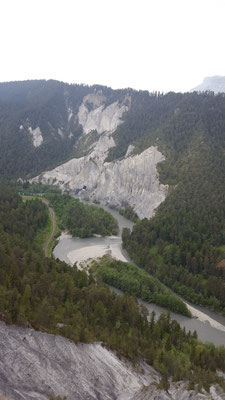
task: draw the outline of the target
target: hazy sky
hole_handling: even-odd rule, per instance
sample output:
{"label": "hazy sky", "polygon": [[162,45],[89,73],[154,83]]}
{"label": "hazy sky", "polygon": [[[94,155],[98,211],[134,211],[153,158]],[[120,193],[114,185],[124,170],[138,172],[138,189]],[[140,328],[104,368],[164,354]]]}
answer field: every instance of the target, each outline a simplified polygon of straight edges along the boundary
{"label": "hazy sky", "polygon": [[186,91],[200,83],[205,76],[218,75],[225,75],[225,53],[224,49],[225,31],[225,0],[58,0],[0,0],[0,36],[1,40],[0,81],[35,79],[56,79],[71,83],[101,84],[110,86],[114,88],[131,87],[138,89],[166,91]]}

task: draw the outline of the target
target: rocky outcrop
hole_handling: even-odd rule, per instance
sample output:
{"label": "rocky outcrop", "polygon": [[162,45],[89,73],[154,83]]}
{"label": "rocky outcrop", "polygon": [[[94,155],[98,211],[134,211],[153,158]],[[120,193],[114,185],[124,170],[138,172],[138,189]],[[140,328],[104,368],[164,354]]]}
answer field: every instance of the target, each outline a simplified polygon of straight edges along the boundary
{"label": "rocky outcrop", "polygon": [[31,135],[32,139],[33,146],[37,148],[38,147],[43,143],[43,138],[42,133],[39,127],[38,126],[34,129],[33,130],[31,126],[29,126],[29,121],[28,119],[24,125],[26,126],[20,125],[20,131],[27,131]]}
{"label": "rocky outcrop", "polygon": [[221,400],[225,399],[224,393],[219,387],[211,386],[209,394],[202,389],[202,393],[197,393],[193,390],[189,391],[187,389],[187,383],[183,382],[178,383],[174,383],[170,385],[168,392],[161,390],[153,383],[147,387],[148,386],[144,386],[137,392],[132,400],[210,400]]}
{"label": "rocky outcrop", "polygon": [[70,341],[61,337],[13,326],[7,326],[1,322],[0,327],[0,399],[9,400],[48,400],[50,396],[66,396],[67,400],[157,400],[193,400],[208,399],[221,400],[225,397],[220,388],[212,386],[209,393],[198,394],[193,391],[187,391],[187,383],[183,382],[177,383],[171,383],[168,393],[159,389],[157,384],[160,380],[159,374],[151,367],[142,362],[134,368],[130,362],[120,359],[112,352],[103,347],[100,343],[76,345]]}
{"label": "rocky outcrop", "polygon": [[[115,144],[112,134],[122,122],[123,114],[129,109],[131,100],[129,96],[125,96],[122,102],[114,102],[107,105],[105,96],[100,91],[85,95],[79,109],[78,116],[79,122],[82,126],[83,130],[83,134],[78,142],[77,147],[81,146],[85,151],[85,156],[79,158],[75,158],[64,164],[50,171],[45,172],[32,180],[44,183],[56,184],[80,197],[89,197],[92,201],[96,200],[105,205],[119,209],[127,206],[131,206],[140,218],[151,217],[158,206],[165,198],[167,191],[167,186],[160,184],[157,171],[157,164],[164,160],[164,156],[160,153],[156,147],[152,146],[141,153],[137,155],[132,155],[135,149],[133,145],[129,145],[124,159],[111,162],[105,162],[109,149],[115,146]],[[93,136],[94,142],[90,141]]]}
{"label": "rocky outcrop", "polygon": [[[103,96],[100,90],[99,92],[88,94],[90,95],[85,96],[81,105],[79,108],[78,116],[79,122],[82,125],[84,134],[87,134],[92,131],[95,130],[100,134],[104,132],[114,132],[122,121],[121,120],[124,112],[128,110],[129,107],[124,102],[121,104],[115,102],[105,107],[105,103],[106,99],[104,95]],[[125,100],[131,101],[126,96]]]}
{"label": "rocky outcrop", "polygon": [[61,337],[12,326],[7,326],[0,322],[0,393],[10,399],[17,400],[47,400],[52,395],[66,396],[68,400],[97,400],[130,399],[139,388],[159,380],[158,374],[150,367],[144,364],[134,369],[130,363],[120,360],[112,353],[98,343],[93,344],[77,345]]}
{"label": "rocky outcrop", "polygon": [[80,196],[88,196],[93,200],[97,200],[112,207],[119,208],[129,205],[133,208],[140,218],[151,217],[159,204],[165,199],[167,191],[167,186],[159,183],[157,168],[157,164],[165,159],[154,145],[138,155],[129,156],[125,159],[108,163],[104,162],[108,150],[114,143],[113,139],[108,135],[102,135],[90,155],[77,159],[73,159],[51,171],[47,171],[33,180],[44,183],[57,184],[64,188],[66,188]]}

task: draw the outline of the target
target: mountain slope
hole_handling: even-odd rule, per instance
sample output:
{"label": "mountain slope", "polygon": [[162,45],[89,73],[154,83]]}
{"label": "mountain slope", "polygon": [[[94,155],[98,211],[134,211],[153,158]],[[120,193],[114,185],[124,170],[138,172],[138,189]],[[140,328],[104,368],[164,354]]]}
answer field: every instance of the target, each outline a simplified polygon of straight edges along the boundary
{"label": "mountain slope", "polygon": [[[78,114],[79,108],[84,98],[88,93],[96,91],[98,87],[89,88],[88,86],[80,85],[69,85],[61,82],[51,81],[32,81],[0,83],[0,141],[1,145],[0,154],[0,166],[1,174],[8,178],[23,176],[32,176],[50,167],[52,167],[72,157],[75,153],[74,147],[82,133],[82,128],[79,122]],[[113,91],[107,88],[101,87],[107,94],[107,100],[104,104],[112,102],[115,95]],[[117,91],[117,98],[121,99],[121,93]]]}
{"label": "mountain slope", "polygon": [[[1,185],[0,196],[0,319],[7,324],[17,324],[24,328],[32,327],[45,333],[43,335],[23,329],[6,327],[0,323],[0,334],[2,338],[0,345],[1,358],[0,363],[0,387],[6,397],[9,393],[14,398],[37,398],[40,391],[43,397],[50,392],[49,386],[58,391],[59,386],[58,378],[64,389],[67,385],[68,372],[63,370],[66,363],[74,372],[83,354],[85,359],[81,366],[89,371],[79,370],[84,379],[81,392],[85,391],[85,386],[93,392],[94,383],[87,384],[88,376],[93,375],[93,368],[85,355],[90,350],[96,365],[98,358],[105,355],[110,361],[109,374],[115,364],[122,368],[126,378],[126,372],[117,359],[99,346],[84,346],[82,351],[67,341],[45,334],[50,333],[62,336],[76,343],[85,343],[100,342],[123,357],[137,364],[144,360],[161,374],[160,388],[169,388],[168,377],[173,376],[174,381],[189,380],[192,388],[198,383],[198,391],[203,387],[209,390],[209,385],[218,383],[224,388],[224,380],[217,375],[216,369],[225,370],[224,346],[216,348],[213,344],[203,344],[198,341],[195,333],[185,332],[176,321],[172,321],[170,315],[161,314],[156,322],[154,312],[148,320],[146,309],[139,306],[135,298],[127,295],[119,296],[93,278],[93,276],[52,258],[45,258],[32,241],[41,224],[45,224],[46,208],[40,200],[25,202],[10,189]],[[102,385],[110,400],[108,385],[112,380],[102,377],[103,360],[99,360],[98,391],[89,399],[102,398],[99,394]],[[114,368],[112,386],[119,381]],[[81,394],[76,386],[69,393],[73,399],[74,390]],[[128,364],[127,376],[136,379],[130,372]],[[120,389],[124,389],[124,382],[121,381]],[[38,388],[41,380],[43,387]],[[58,350],[62,347],[63,351]]]}
{"label": "mountain slope", "polygon": [[[41,172],[35,179],[44,182],[56,183],[81,197],[88,197],[118,208],[132,207],[139,216],[148,218],[157,213],[152,221],[142,221],[135,227],[132,235],[124,234],[124,245],[137,262],[185,297],[195,302],[204,304],[223,312],[225,308],[224,271],[223,265],[225,238],[225,99],[224,93],[169,93],[165,95],[128,89],[115,91],[109,88],[98,86],[91,87],[65,84],[53,81],[36,81],[0,85],[1,115],[1,130],[0,162],[2,174],[6,176],[33,176]],[[47,129],[50,125],[55,128],[50,133]],[[63,159],[70,160],[62,164]]]}

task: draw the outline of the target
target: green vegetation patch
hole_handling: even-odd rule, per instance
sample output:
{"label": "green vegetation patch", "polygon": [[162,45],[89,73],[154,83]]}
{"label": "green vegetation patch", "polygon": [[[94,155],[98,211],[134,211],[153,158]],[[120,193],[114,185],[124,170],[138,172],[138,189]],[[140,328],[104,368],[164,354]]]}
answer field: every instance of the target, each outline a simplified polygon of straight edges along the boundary
{"label": "green vegetation patch", "polygon": [[129,206],[123,209],[120,209],[119,214],[130,220],[135,223],[139,220],[139,218],[136,212],[134,211],[132,207]]}
{"label": "green vegetation patch", "polygon": [[[135,225],[131,234],[125,231],[123,238],[123,244],[131,258],[140,266],[192,302],[204,305],[221,312],[225,313],[225,270],[216,266],[224,256],[225,230],[225,186],[224,182],[225,172],[225,116],[224,111],[225,99],[224,95],[202,94],[170,94],[150,100],[155,117],[146,114],[146,119],[151,119],[152,126],[147,132],[147,121],[145,125],[146,134],[137,139],[140,151],[152,144],[156,145],[165,156],[165,161],[157,165],[161,183],[170,185],[169,191],[165,200],[158,208],[153,218],[140,221]],[[157,248],[157,252],[153,253],[151,248]]]}
{"label": "green vegetation patch", "polygon": [[95,234],[99,234],[104,236],[109,235],[113,235],[117,234],[118,230],[118,224],[114,217],[109,213],[101,208],[94,205],[88,205],[83,203],[78,199],[76,199],[68,195],[49,194],[47,197],[49,200],[51,205],[55,212],[58,220],[59,226],[62,229],[66,229],[75,237],[80,237],[84,238],[93,236]]}
{"label": "green vegetation patch", "polygon": [[152,303],[165,307],[174,312],[182,314],[191,317],[191,314],[184,302],[177,296],[170,291],[157,279],[152,277],[144,271],[140,270],[139,268],[129,263],[116,260],[112,260],[105,256],[99,262],[93,260],[92,269],[97,272],[97,276],[103,280],[107,284],[115,287],[130,295],[138,297],[147,302]]}
{"label": "green vegetation patch", "polygon": [[208,391],[211,384],[219,383],[225,391],[225,380],[216,374],[217,369],[225,372],[225,346],[216,347],[212,344],[203,344],[198,341],[195,333],[186,333],[176,321],[172,321],[169,315],[162,314],[156,322],[153,312],[148,323],[146,316],[146,309],[140,308],[135,298],[129,295],[119,296],[111,292],[107,286],[96,283],[91,273],[87,275],[84,271],[79,271],[76,267],[72,268],[65,263],[51,258],[46,258],[37,246],[33,246],[33,241],[39,229],[46,224],[48,215],[46,207],[37,199],[25,202],[9,188],[0,185],[0,319],[8,324],[15,324],[63,336],[77,343],[86,343],[99,341],[122,356],[127,358],[135,363],[142,360],[155,367],[162,375],[160,386],[168,390],[168,378],[172,376],[175,381],[188,380],[191,388],[198,384],[198,392],[203,387]]}
{"label": "green vegetation patch", "polygon": [[[47,241],[52,233],[53,231],[54,226],[52,218],[48,209],[48,219],[46,222],[46,226],[43,227],[39,229],[38,230],[33,240],[33,244],[39,248],[40,249],[45,251],[44,246]],[[52,256],[52,251],[56,243],[56,240],[58,236],[59,236],[61,232],[56,221],[56,227],[54,235],[50,241],[49,242],[46,250],[46,254],[47,258]],[[22,197],[23,201],[29,201],[37,199],[41,201],[43,203],[44,200],[49,201],[43,197],[38,196],[34,195],[23,195]],[[46,208],[47,208],[47,204],[44,204]]]}
{"label": "green vegetation patch", "polygon": [[220,250],[225,253],[225,245],[221,245],[220,247],[219,245],[219,250]]}

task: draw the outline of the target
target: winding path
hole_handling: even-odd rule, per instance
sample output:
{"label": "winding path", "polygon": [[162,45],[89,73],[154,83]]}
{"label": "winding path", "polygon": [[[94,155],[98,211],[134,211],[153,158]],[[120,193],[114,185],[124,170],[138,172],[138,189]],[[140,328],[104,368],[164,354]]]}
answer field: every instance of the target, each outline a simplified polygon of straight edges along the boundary
{"label": "winding path", "polygon": [[43,247],[44,254],[47,258],[47,252],[48,246],[50,242],[53,238],[55,234],[56,230],[56,221],[55,214],[52,208],[49,207],[49,203],[48,200],[44,199],[42,199],[42,202],[47,206],[51,219],[53,223],[53,228],[51,233],[47,240],[44,244]]}

